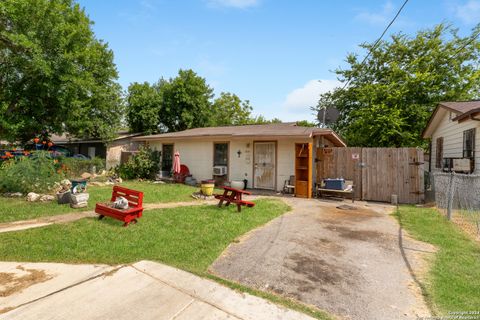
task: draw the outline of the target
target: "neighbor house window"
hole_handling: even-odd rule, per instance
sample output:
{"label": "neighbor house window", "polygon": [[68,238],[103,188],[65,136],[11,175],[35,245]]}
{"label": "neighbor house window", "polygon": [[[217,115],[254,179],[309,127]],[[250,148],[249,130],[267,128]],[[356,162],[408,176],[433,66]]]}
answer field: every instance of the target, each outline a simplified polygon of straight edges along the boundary
{"label": "neighbor house window", "polygon": [[228,143],[215,143],[214,146],[214,166],[227,166],[228,164]]}
{"label": "neighbor house window", "polygon": [[436,168],[442,168],[443,156],[443,137],[439,137],[436,141]]}
{"label": "neighbor house window", "polygon": [[474,157],[475,141],[475,128],[471,129],[470,129],[463,132],[463,157],[466,158],[472,158]]}

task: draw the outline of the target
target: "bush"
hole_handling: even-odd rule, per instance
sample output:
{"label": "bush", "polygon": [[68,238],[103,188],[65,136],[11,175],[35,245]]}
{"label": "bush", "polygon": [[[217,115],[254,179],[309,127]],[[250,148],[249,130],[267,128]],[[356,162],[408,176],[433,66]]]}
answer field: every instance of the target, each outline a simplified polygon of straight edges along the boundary
{"label": "bush", "polygon": [[96,172],[98,173],[106,168],[105,160],[97,157],[90,160],[71,158],[60,158],[59,161],[62,165],[62,170],[64,170],[65,175],[69,178],[76,178],[80,177],[82,173],[86,172],[91,173]]}
{"label": "bush", "polygon": [[3,162],[0,168],[0,192],[17,192],[26,193],[30,192],[45,193],[52,191],[56,183],[60,182],[64,177],[64,176],[60,169],[58,163],[46,152],[40,151],[29,157],[24,157],[13,159]]}
{"label": "bush", "polygon": [[126,179],[133,179],[137,178],[148,179],[152,179],[159,170],[160,160],[160,153],[151,149],[148,147],[140,147],[139,151],[135,154],[125,163],[119,166],[116,171],[121,178]]}

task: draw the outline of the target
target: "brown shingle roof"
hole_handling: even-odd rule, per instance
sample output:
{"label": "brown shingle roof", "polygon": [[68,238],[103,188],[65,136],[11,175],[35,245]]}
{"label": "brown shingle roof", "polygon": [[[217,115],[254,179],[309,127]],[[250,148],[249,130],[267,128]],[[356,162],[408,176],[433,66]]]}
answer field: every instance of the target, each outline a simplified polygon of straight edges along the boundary
{"label": "brown shingle roof", "polygon": [[480,100],[477,100],[473,101],[469,101],[449,102],[440,102],[439,105],[444,107],[456,113],[463,114],[471,111],[476,109],[480,109]]}
{"label": "brown shingle roof", "polygon": [[442,108],[452,112],[456,114],[456,117],[453,118],[452,121],[458,121],[468,117],[475,113],[480,112],[480,100],[474,100],[472,101],[445,102],[440,102],[432,114],[425,128],[422,133],[422,138],[427,138],[431,137],[433,127],[432,127],[435,117],[441,107]]}
{"label": "brown shingle roof", "polygon": [[[83,139],[79,139],[67,134],[64,134],[60,136],[58,135],[52,135],[51,137],[51,141],[57,144],[83,143],[92,143],[105,142],[100,139],[87,139],[89,138]],[[115,138],[113,138],[113,141],[115,141],[123,139],[138,136],[142,134],[140,133],[131,133],[125,130],[121,130],[116,133],[117,134]]]}
{"label": "brown shingle roof", "polygon": [[144,141],[166,139],[194,138],[203,137],[222,137],[226,138],[233,137],[298,137],[310,138],[319,135],[329,135],[333,137],[338,141],[340,145],[345,145],[341,138],[331,130],[312,127],[304,127],[298,126],[294,123],[277,123],[273,124],[250,125],[236,126],[210,127],[190,129],[182,131],[138,137],[133,139],[139,141]]}

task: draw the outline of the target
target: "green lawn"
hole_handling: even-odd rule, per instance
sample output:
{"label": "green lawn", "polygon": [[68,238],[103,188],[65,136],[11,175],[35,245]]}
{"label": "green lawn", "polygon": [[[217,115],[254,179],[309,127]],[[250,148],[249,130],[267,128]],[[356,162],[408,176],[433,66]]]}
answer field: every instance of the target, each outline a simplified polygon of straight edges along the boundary
{"label": "green lawn", "polygon": [[107,217],[100,221],[94,218],[86,218],[73,223],[61,224],[18,232],[0,234],[0,251],[2,260],[32,261],[53,261],[71,263],[97,263],[116,264],[133,262],[144,259],[159,261],[193,272],[203,272],[235,238],[256,227],[263,224],[287,211],[287,205],[277,200],[260,200],[255,207],[243,209],[241,213],[236,213],[236,207],[220,208],[213,205],[181,207],[176,208],[145,211],[143,216],[136,225],[131,225],[126,228],[122,227],[122,222]]}
{"label": "green lawn", "polygon": [[[100,187],[96,186],[92,186],[87,189],[90,195],[89,204],[87,209],[72,209],[67,205],[59,205],[55,202],[45,203],[31,203],[27,202],[23,199],[13,198],[6,198],[0,197],[0,223],[5,222],[16,221],[36,218],[43,216],[48,216],[84,210],[93,209],[96,202],[108,201],[111,196],[112,186],[106,186]],[[127,181],[120,185],[133,189],[139,190],[144,192],[144,203],[172,202],[189,201],[195,200],[190,195],[199,188],[196,188],[181,184],[154,184],[151,182]]]}
{"label": "green lawn", "polygon": [[427,301],[436,313],[446,315],[450,312],[461,311],[480,311],[480,244],[467,236],[454,224],[449,222],[435,210],[430,208],[420,208],[409,206],[401,206],[396,216],[402,226],[416,239],[435,245],[438,249],[428,274],[425,286]]}

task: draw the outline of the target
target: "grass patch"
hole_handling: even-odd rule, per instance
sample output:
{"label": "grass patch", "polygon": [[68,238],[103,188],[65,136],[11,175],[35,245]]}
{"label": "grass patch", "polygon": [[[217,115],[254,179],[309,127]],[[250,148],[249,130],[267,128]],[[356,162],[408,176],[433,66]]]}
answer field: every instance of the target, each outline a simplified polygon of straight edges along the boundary
{"label": "grass patch", "polygon": [[[90,195],[88,207],[81,209],[72,209],[68,205],[59,205],[55,202],[43,203],[38,202],[32,203],[26,201],[22,198],[6,198],[0,197],[0,223],[7,222],[31,219],[43,216],[49,216],[78,211],[91,210],[95,207],[95,202],[104,202],[110,200],[112,190],[112,186],[92,186],[87,189]],[[144,203],[172,202],[189,201],[195,200],[190,195],[199,188],[196,188],[181,184],[156,184],[147,181],[143,182],[137,181],[126,181],[120,185],[129,188],[139,190],[144,192]]]}
{"label": "grass patch", "polygon": [[262,225],[287,211],[289,207],[280,200],[259,200],[254,208],[243,209],[240,214],[236,212],[236,207],[220,208],[212,205],[183,207],[145,211],[137,225],[132,225],[127,228],[122,227],[122,222],[107,217],[100,221],[94,218],[83,219],[73,223],[61,224],[18,232],[0,234],[0,249],[2,260],[78,263],[99,263],[112,264],[129,263],[144,259],[162,262],[191,272],[205,272],[208,267],[235,238],[258,226]]}
{"label": "grass patch", "polygon": [[471,239],[455,225],[447,220],[434,209],[428,208],[420,208],[409,206],[401,206],[395,215],[401,224],[415,239],[435,245],[439,249],[432,263],[425,286],[427,293],[427,300],[437,314],[446,314],[457,311],[479,311],[480,301],[480,244]]}

